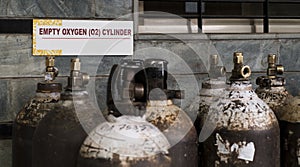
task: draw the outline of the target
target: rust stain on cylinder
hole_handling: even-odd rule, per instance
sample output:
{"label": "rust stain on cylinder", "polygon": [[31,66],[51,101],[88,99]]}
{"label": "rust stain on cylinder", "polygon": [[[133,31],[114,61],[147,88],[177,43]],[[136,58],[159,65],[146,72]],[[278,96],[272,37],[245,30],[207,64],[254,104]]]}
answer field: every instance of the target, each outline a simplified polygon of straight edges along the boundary
{"label": "rust stain on cylinder", "polygon": [[299,167],[300,165],[300,112],[300,96],[295,96],[297,97],[290,98],[287,100],[284,106],[284,113],[280,119],[281,134],[282,156],[282,162],[281,166],[284,167]]}
{"label": "rust stain on cylinder", "polygon": [[262,88],[260,87],[255,90],[259,98],[260,98],[269,105],[269,107],[273,110],[279,120],[281,116],[284,109],[282,108],[287,98],[289,98],[289,94],[285,87],[281,86],[282,87],[273,87],[269,89],[270,88]]}
{"label": "rust stain on cylinder", "polygon": [[197,132],[192,122],[185,112],[178,107],[173,104],[171,100],[153,100],[148,103],[145,114],[146,120],[150,122],[161,130],[165,135],[172,146],[169,150],[169,154],[172,159],[171,166],[178,167],[185,165],[192,167],[198,166],[198,155]]}
{"label": "rust stain on cylinder", "polygon": [[98,124],[103,120],[100,114],[100,112],[98,113],[95,107],[89,100],[88,95],[86,91],[75,91],[71,92],[67,91],[61,95],[61,99],[58,104],[53,110],[52,112],[48,113],[45,117],[39,124],[34,135],[33,140],[33,167],[38,167],[69,166],[76,166],[77,155],[81,145],[83,141],[86,137],[88,132],[90,131]]}
{"label": "rust stain on cylinder", "polygon": [[232,81],[227,89],[226,95],[210,106],[208,117],[208,121],[216,127],[210,127],[215,129],[205,142],[203,144],[203,166],[207,167],[214,166],[229,166],[227,167],[236,166],[241,167],[245,166],[254,167],[260,166],[269,167],[277,167],[280,165],[279,138],[279,126],[275,115],[271,109],[255,94],[249,81]]}
{"label": "rust stain on cylinder", "polygon": [[31,155],[32,147],[32,139],[36,129],[40,121],[44,118],[46,114],[52,110],[59,103],[57,103],[60,97],[60,93],[56,92],[57,93],[37,93],[35,97],[31,99],[29,103],[25,105],[17,115],[15,121],[13,125],[13,138],[12,142],[13,158],[13,167],[32,167],[32,153]]}

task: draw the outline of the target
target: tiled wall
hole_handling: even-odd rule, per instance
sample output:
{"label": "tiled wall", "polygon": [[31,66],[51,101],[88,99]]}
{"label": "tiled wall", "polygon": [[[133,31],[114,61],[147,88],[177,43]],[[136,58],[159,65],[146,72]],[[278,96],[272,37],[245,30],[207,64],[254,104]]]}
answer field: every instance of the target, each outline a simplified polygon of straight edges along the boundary
{"label": "tiled wall", "polygon": [[[210,35],[200,34],[186,35],[182,34],[177,36],[151,35],[140,35],[135,42],[135,51],[134,58],[163,58],[169,61],[169,72],[177,82],[177,87],[184,89],[186,94],[185,101],[191,100],[197,93],[194,88],[200,89],[202,80],[207,77],[208,59],[209,55],[214,54],[219,54],[224,65],[229,73],[233,67],[232,60],[232,55],[234,51],[242,51],[244,54],[244,60],[253,70],[252,80],[255,88],[255,80],[257,76],[265,74],[267,66],[266,58],[269,53],[276,53],[279,57],[280,63],[284,65],[286,69],[285,75],[287,80],[287,88],[293,95],[297,95],[299,91],[298,86],[300,82],[299,67],[300,61],[298,56],[300,55],[300,35],[296,34],[281,35],[277,34],[243,35]],[[44,57],[33,57],[31,54],[31,35],[2,34],[0,37],[0,81],[1,89],[0,100],[1,104],[0,113],[0,121],[6,121],[13,120],[15,115],[20,109],[35,93],[36,83],[43,80],[42,75],[44,71]],[[101,108],[105,108],[106,84],[109,72],[112,65],[117,63],[127,55],[122,56],[80,56],[82,63],[82,70],[88,73],[92,76],[92,80],[88,87],[90,92],[96,95]],[[66,78],[69,74],[69,64],[71,57],[64,56],[60,57],[56,57],[56,65],[60,72],[58,80],[66,85]],[[171,88],[176,86],[171,80],[170,83]]]}
{"label": "tiled wall", "polygon": [[[169,72],[172,76],[170,77],[169,84],[170,88],[179,88],[185,90],[185,99],[181,101],[182,107],[187,108],[198,92],[201,87],[201,82],[207,77],[208,59],[209,54],[219,54],[226,69],[230,72],[233,66],[232,61],[232,55],[234,51],[244,51],[245,63],[251,66],[253,71],[252,80],[254,82],[256,77],[264,74],[267,67],[266,58],[269,53],[277,53],[282,64],[286,67],[287,88],[293,95],[297,95],[299,91],[298,86],[300,82],[300,34],[261,34],[253,35],[240,34],[230,35],[180,34],[178,35],[140,35],[136,37],[134,58],[164,58],[169,61]],[[10,121],[13,120],[16,114],[29,99],[34,96],[37,82],[42,81],[43,77],[45,57],[33,57],[31,53],[32,43],[30,34],[0,34],[0,122]],[[56,0],[51,1],[45,0],[31,0],[27,1],[11,0],[0,0],[0,18],[31,18],[38,17],[90,19],[101,18],[117,18],[132,11],[132,0],[120,0],[67,0],[66,1]],[[127,55],[123,56],[80,56],[82,63],[82,71],[88,72],[92,76],[92,80],[88,86],[89,91],[91,96],[95,96],[101,109],[105,109],[106,85],[110,68],[113,64],[117,63]],[[69,74],[69,64],[71,57],[66,56],[56,57],[56,65],[59,69],[60,73],[57,80],[66,85],[66,78]],[[10,167],[10,140],[0,140],[0,167]]]}
{"label": "tiled wall", "polygon": [[0,0],[0,17],[30,18],[35,17],[68,18],[117,18],[126,14],[131,13],[132,9],[132,0],[28,0],[24,1],[16,0]]}

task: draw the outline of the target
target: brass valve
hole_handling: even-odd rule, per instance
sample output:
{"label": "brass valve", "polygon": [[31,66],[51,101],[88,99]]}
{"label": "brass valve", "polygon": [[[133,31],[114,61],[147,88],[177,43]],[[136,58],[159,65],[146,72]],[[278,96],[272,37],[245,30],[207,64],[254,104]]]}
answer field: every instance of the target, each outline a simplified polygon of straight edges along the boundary
{"label": "brass valve", "polygon": [[79,58],[75,58],[71,59],[71,68],[70,77],[68,77],[68,83],[67,90],[81,90],[85,88],[85,85],[87,85],[89,81],[90,78],[88,74],[87,73],[83,73],[80,71],[81,67],[81,63]]}
{"label": "brass valve", "polygon": [[218,63],[218,55],[211,55],[210,59],[211,57],[211,65],[217,65]]}
{"label": "brass valve", "polygon": [[209,76],[211,79],[225,76],[226,74],[226,68],[223,66],[218,66],[219,56],[217,55],[211,55],[210,58],[210,65]]}
{"label": "brass valve", "polygon": [[46,59],[46,64],[47,68],[49,66],[54,66],[55,64],[55,58],[51,56],[47,56]]}
{"label": "brass valve", "polygon": [[243,53],[241,52],[235,52],[233,56],[234,67],[232,71],[232,76],[230,78],[231,81],[236,80],[248,80],[249,76],[250,78],[251,72],[251,68],[247,65],[243,65]]}
{"label": "brass valve", "polygon": [[57,77],[59,71],[58,70],[54,65],[55,65],[55,58],[51,56],[47,56],[46,59],[45,63],[46,67],[45,77],[45,81],[52,81],[56,78],[54,77]]}
{"label": "brass valve", "polygon": [[46,59],[45,64],[46,68],[44,77],[44,81],[37,84],[37,88],[36,92],[43,93],[61,92],[62,88],[62,84],[60,83],[54,82],[54,81],[57,76],[59,71],[58,70],[54,65],[55,65],[55,58],[51,56],[47,56]]}
{"label": "brass valve", "polygon": [[78,58],[73,58],[75,59],[71,59],[71,70],[76,71],[80,71],[81,65],[80,59]]}
{"label": "brass valve", "polygon": [[274,54],[269,54],[268,57],[268,61],[267,76],[261,76],[256,79],[256,84],[260,86],[260,87],[264,87],[269,88],[276,86],[284,86],[285,84],[285,80],[283,77],[279,77],[276,75],[282,75],[284,71],[284,67],[281,65],[277,65],[277,56]]}
{"label": "brass valve", "polygon": [[269,78],[276,78],[276,75],[282,75],[284,71],[284,67],[281,65],[276,65],[277,61],[277,56],[274,54],[269,54],[268,57],[268,65],[267,74]]}

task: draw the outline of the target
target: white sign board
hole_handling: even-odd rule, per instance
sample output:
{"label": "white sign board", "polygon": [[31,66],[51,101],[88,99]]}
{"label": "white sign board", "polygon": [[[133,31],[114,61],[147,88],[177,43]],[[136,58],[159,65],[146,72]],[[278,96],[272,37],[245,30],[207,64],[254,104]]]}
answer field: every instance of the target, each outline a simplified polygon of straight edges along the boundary
{"label": "white sign board", "polygon": [[87,20],[56,20],[34,19],[33,22],[33,55],[41,55],[39,56],[48,55],[133,55],[133,21],[109,21]]}

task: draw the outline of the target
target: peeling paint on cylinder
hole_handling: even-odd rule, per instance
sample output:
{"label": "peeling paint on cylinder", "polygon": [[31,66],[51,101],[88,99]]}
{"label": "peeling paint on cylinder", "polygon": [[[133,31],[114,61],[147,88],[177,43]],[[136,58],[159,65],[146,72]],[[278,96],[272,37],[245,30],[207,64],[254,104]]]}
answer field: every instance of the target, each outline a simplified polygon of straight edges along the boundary
{"label": "peeling paint on cylinder", "polygon": [[277,117],[278,118],[280,119],[280,117],[283,113],[283,109],[282,107],[288,96],[290,96],[288,92],[283,85],[279,87],[274,87],[268,88],[258,87],[255,91],[257,94],[259,98],[260,98],[269,105],[269,107],[273,110]]}
{"label": "peeling paint on cylinder", "polygon": [[67,167],[76,165],[77,154],[79,150],[81,144],[86,137],[88,132],[90,131],[98,124],[103,120],[97,111],[96,107],[89,101],[88,93],[85,91],[75,91],[71,92],[67,91],[61,95],[61,99],[58,104],[51,113],[47,114],[43,120],[40,123],[37,128],[33,138],[33,167],[51,167],[55,166],[60,167]]}
{"label": "peeling paint on cylinder", "polygon": [[[214,134],[205,141],[204,148],[207,151],[203,153],[203,166],[211,167],[212,166],[238,167],[256,167],[261,166],[268,167],[279,167],[279,158],[274,159],[274,154],[275,156],[279,157],[278,151],[276,156],[273,149],[279,147],[279,139],[277,140],[272,137],[273,134],[279,134],[278,128],[276,127],[271,129],[259,131],[233,131],[225,129],[219,129],[214,132]],[[217,140],[216,136],[217,134],[221,135],[224,142],[224,148],[229,151],[227,152],[219,150],[217,144],[216,140]],[[246,151],[243,156],[239,149],[250,144],[251,142],[254,146],[251,151]],[[217,153],[214,155],[209,153]],[[235,146],[239,146],[236,149]]]}
{"label": "peeling paint on cylinder", "polygon": [[277,59],[276,55],[272,54],[268,54],[268,61],[267,76],[261,76],[256,79],[256,84],[260,86],[256,89],[257,96],[263,100],[264,100],[274,112],[279,120],[280,120],[282,114],[284,114],[284,102],[291,97],[285,87],[286,82],[284,77],[280,77],[277,75],[282,75],[285,68],[281,65],[276,64]]}
{"label": "peeling paint on cylinder", "polygon": [[62,84],[54,81],[58,74],[58,69],[54,66],[55,58],[51,56],[47,56],[45,63],[46,68],[44,77],[44,81],[37,83],[36,95],[29,103],[25,105],[17,115],[13,125],[13,138],[12,142],[13,160],[13,167],[32,167],[32,160],[33,138],[34,134],[41,120],[57,106],[61,96]]}
{"label": "peeling paint on cylinder", "polygon": [[251,74],[251,70],[249,66],[243,65],[243,54],[240,52],[235,52],[233,56],[234,67],[232,71],[232,75],[229,82],[224,95],[215,102],[211,104],[206,121],[201,132],[204,130],[209,133],[206,134],[207,139],[203,143],[203,150],[202,154],[203,164],[204,167],[218,166],[233,167],[256,167],[260,166],[267,167],[280,167],[280,149],[279,126],[275,115],[268,105],[262,100],[261,100],[253,90],[249,78]]}
{"label": "peeling paint on cylinder", "polygon": [[88,133],[102,121],[104,120],[102,114],[90,99],[85,87],[89,81],[89,75],[80,71],[80,67],[81,63],[79,58],[71,59],[71,68],[70,75],[68,78],[68,84],[61,96],[61,98],[56,107],[48,114],[45,117],[39,124],[33,137],[33,148],[32,152],[33,156],[32,161],[33,167],[74,167],[76,163],[78,152],[83,141],[87,136]]}
{"label": "peeling paint on cylinder", "polygon": [[207,113],[208,115],[210,105],[214,102],[225,93],[225,88],[226,86],[225,81],[220,80],[216,79],[211,79],[206,81],[202,84],[202,88],[200,91],[200,99],[199,110],[197,120],[196,119],[197,124],[195,124],[197,130],[198,136],[199,134],[201,129],[207,117]]}
{"label": "peeling paint on cylinder", "polygon": [[24,107],[18,114],[13,125],[12,149],[13,151],[13,167],[32,167],[32,156],[31,152],[32,148],[32,139],[36,129],[39,123],[45,116],[49,112],[55,107],[59,103],[57,103],[60,98],[60,92],[55,92],[51,93],[36,93],[36,96],[30,100],[30,102],[24,106]]}
{"label": "peeling paint on cylinder", "polygon": [[[196,128],[198,137],[200,134],[200,132],[202,128],[206,121],[209,110],[210,105],[214,102],[225,93],[225,89],[226,85],[225,81],[224,81],[220,79],[208,79],[202,83],[202,88],[200,91],[199,108],[196,120],[195,119],[194,125]],[[201,160],[203,147],[202,142],[201,142],[199,143],[198,144],[198,159],[199,157],[198,163],[201,164],[202,164],[203,160]]]}
{"label": "peeling paint on cylinder", "polygon": [[286,121],[292,123],[300,123],[300,96],[296,96],[296,97],[289,98],[286,102],[284,106],[285,106],[285,110],[286,110],[282,116],[281,115],[281,120]]}
{"label": "peeling paint on cylinder", "polygon": [[87,167],[85,166],[94,167],[108,167],[112,166],[117,167],[122,167],[126,166],[131,167],[142,167],[146,166],[153,167],[171,167],[170,163],[171,159],[168,155],[168,150],[171,146],[166,138],[160,131],[160,130],[150,123],[140,117],[130,116],[121,116],[110,122],[103,122],[94,129],[84,141],[79,154],[77,163],[77,167]]}
{"label": "peeling paint on cylinder", "polygon": [[[255,94],[249,81],[232,81],[232,82],[227,89],[226,95],[211,105],[208,116],[208,120],[215,129],[212,134],[203,144],[203,163],[205,167],[216,166],[237,166],[241,167],[244,166],[255,167],[259,166],[270,167],[275,167],[279,166],[279,129],[277,120],[275,115],[269,107]],[[253,143],[255,150],[253,156],[251,151],[246,155],[241,156],[242,153],[234,150],[247,146],[248,143]],[[222,136],[223,145],[227,152],[221,151],[217,141],[218,141],[217,136]],[[240,158],[244,156],[249,158]]]}
{"label": "peeling paint on cylinder", "polygon": [[297,131],[294,134],[295,127],[300,128],[300,125],[298,125],[293,121],[300,120],[299,115],[297,119],[297,112],[292,112],[297,110],[297,104],[293,104],[292,100],[293,98],[287,91],[284,86],[280,86],[276,87],[272,86],[270,87],[260,87],[256,89],[256,92],[260,98],[266,102],[272,109],[276,115],[278,119],[280,127],[280,143],[281,165],[283,167],[293,167],[296,165],[297,157],[297,152],[295,148],[297,148],[297,136],[300,135]]}
{"label": "peeling paint on cylinder", "polygon": [[[209,78],[202,83],[202,89],[200,90],[199,103],[199,109],[197,115],[197,117],[194,123],[195,126],[197,131],[197,135],[199,136],[199,141],[200,141],[202,140],[203,130],[201,135],[200,133],[206,121],[210,106],[213,103],[225,93],[225,89],[226,85],[225,80],[226,70],[224,66],[218,66],[219,55],[211,55],[210,63]],[[203,166],[202,162],[203,162],[202,158],[203,144],[202,142],[198,142],[198,161],[199,165]]]}
{"label": "peeling paint on cylinder", "polygon": [[146,120],[150,122],[161,130],[171,144],[171,148],[169,150],[169,154],[172,160],[170,165],[173,167],[179,167],[183,166],[196,167],[198,166],[198,152],[197,137],[197,133],[193,123],[185,112],[175,105],[173,104],[171,100],[150,100],[147,105],[145,114]]}
{"label": "peeling paint on cylinder", "polygon": [[300,102],[299,97],[292,97],[288,92],[285,87],[285,78],[276,76],[279,74],[283,74],[283,69],[284,69],[282,65],[276,65],[276,55],[268,55],[268,63],[267,76],[258,77],[256,81],[259,86],[256,90],[256,92],[260,98],[266,102],[275,113],[279,121],[280,128],[281,160],[281,167],[295,167],[300,166],[298,155],[298,140],[300,137],[300,130],[299,132],[300,124],[300,108],[299,106]]}
{"label": "peeling paint on cylinder", "polygon": [[280,122],[281,132],[282,156],[282,167],[300,167],[300,114],[300,97],[296,96],[287,100],[285,105],[284,106],[284,113],[281,118]]}

